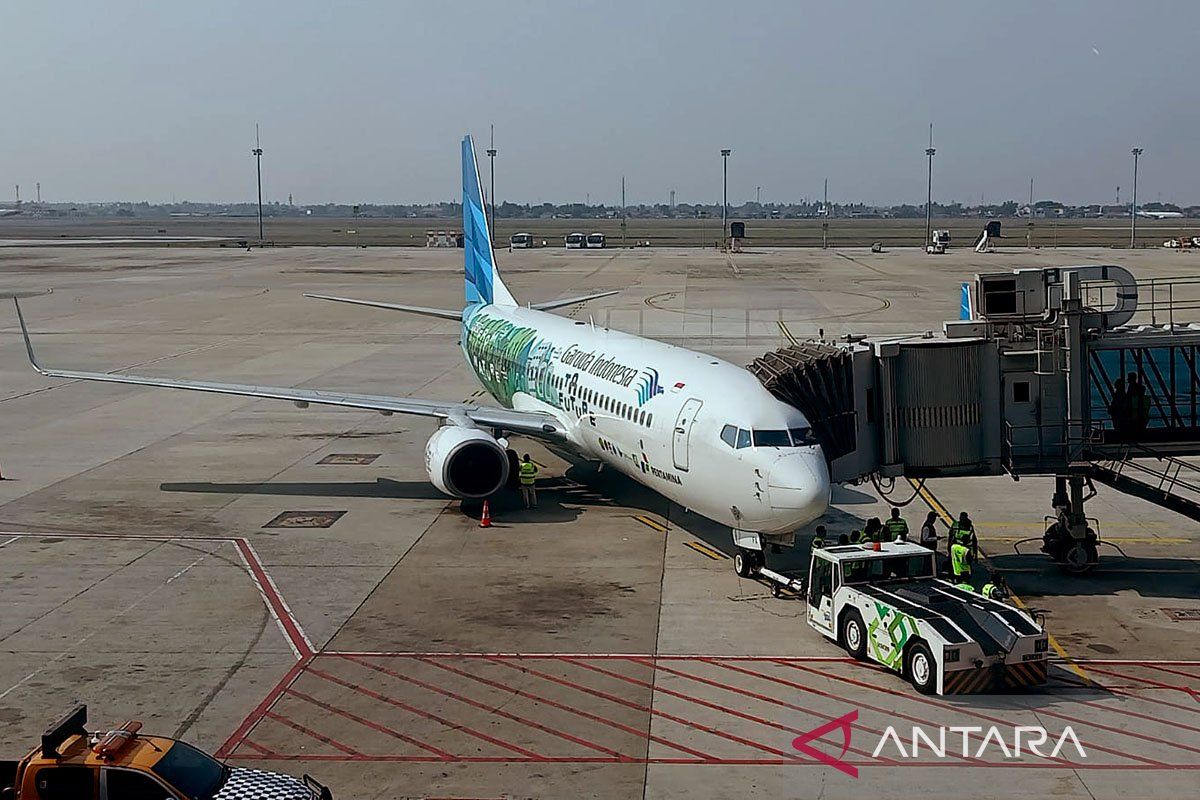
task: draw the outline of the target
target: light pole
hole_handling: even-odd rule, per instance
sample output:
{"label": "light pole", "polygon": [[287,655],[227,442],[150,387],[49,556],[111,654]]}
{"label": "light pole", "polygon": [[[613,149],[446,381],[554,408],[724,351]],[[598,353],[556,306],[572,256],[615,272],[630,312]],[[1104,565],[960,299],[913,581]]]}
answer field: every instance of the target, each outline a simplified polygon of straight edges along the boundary
{"label": "light pole", "polygon": [[264,242],[261,169],[261,159],[263,152],[260,142],[259,126],[256,122],[256,145],[252,152],[256,159],[257,183],[258,205],[258,217],[259,243],[261,247]]}
{"label": "light pole", "polygon": [[723,161],[723,193],[722,216],[723,231],[722,238],[722,247],[727,246],[728,239],[727,230],[728,203],[727,198],[727,166],[728,158],[731,153],[731,149],[725,148],[720,151]]}
{"label": "light pole", "polygon": [[1138,159],[1143,152],[1143,148],[1135,147],[1130,150],[1134,158],[1133,181],[1132,199],[1131,206],[1131,236],[1130,245],[1131,249],[1136,247],[1137,198]]}
{"label": "light pole", "polygon": [[932,160],[935,153],[935,149],[932,145],[932,134],[933,126],[930,122],[929,131],[929,147],[924,151],[928,158],[928,167],[927,190],[925,243],[926,249],[928,249],[931,243],[931,199],[932,177]]}
{"label": "light pole", "polygon": [[490,146],[486,151],[489,158],[490,176],[490,187],[489,191],[490,211],[489,232],[493,242],[495,241],[494,219],[495,211],[494,168],[494,159],[497,153],[494,143],[494,125],[490,125]]}

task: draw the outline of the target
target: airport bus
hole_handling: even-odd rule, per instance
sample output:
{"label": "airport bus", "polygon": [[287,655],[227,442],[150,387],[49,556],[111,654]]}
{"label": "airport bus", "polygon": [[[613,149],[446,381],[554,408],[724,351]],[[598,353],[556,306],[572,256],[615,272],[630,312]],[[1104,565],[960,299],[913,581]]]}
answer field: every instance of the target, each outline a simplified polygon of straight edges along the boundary
{"label": "airport bus", "polygon": [[585,247],[586,237],[584,233],[576,232],[567,235],[565,238],[565,247],[568,249],[581,249]]}
{"label": "airport bus", "polygon": [[605,236],[603,233],[595,232],[590,234],[586,238],[586,247],[589,249],[597,249],[604,248],[606,243]]}
{"label": "airport bus", "polygon": [[517,249],[532,248],[534,245],[534,239],[533,234],[521,232],[513,234],[510,238],[510,248]]}

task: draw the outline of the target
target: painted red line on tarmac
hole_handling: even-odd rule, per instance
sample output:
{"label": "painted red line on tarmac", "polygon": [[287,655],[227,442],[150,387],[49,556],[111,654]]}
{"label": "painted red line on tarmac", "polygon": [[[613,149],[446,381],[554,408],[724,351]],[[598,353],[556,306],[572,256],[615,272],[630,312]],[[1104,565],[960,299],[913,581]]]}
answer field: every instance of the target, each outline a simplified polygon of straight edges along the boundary
{"label": "painted red line on tarmac", "polygon": [[216,752],[216,757],[220,759],[231,756],[233,752],[245,739],[249,735],[287,688],[291,686],[313,659],[311,657],[298,661],[268,693],[256,708],[252,711],[235,731]]}
{"label": "painted red line on tarmac", "polygon": [[373,670],[481,710],[487,713],[499,716],[585,747],[625,761],[633,760],[628,756],[612,749],[529,719],[477,701],[447,689],[438,687],[416,678],[402,674],[357,658],[347,657],[347,660]]}
{"label": "painted red line on tarmac", "polygon": [[[713,661],[712,663],[731,670],[742,672],[788,687],[820,694],[821,690],[771,675],[750,672],[732,665]],[[890,689],[875,686],[847,678],[843,681],[856,685],[877,689],[890,695],[919,701],[931,706],[957,712],[958,708],[949,704],[934,701],[919,695],[912,697]],[[860,700],[851,700],[847,698],[840,698],[844,701],[861,708],[866,708],[883,714],[897,717],[921,724],[927,724],[929,720],[891,709],[866,703]],[[1046,759],[1065,766],[1074,766],[1074,763],[1060,757],[1045,756]],[[803,668],[817,676],[843,680],[837,676]],[[990,719],[985,716],[962,712],[972,718],[978,716],[983,719]],[[789,662],[780,660],[775,663],[786,666]],[[987,763],[974,759],[969,759],[974,763]],[[797,665],[796,669],[803,669]],[[831,698],[837,696],[830,694]]]}
{"label": "painted red line on tarmac", "polygon": [[[654,692],[675,696],[693,703],[733,716],[742,718],[765,726],[792,732],[796,731],[765,719],[733,710],[719,705],[651,684],[572,659],[567,659],[568,663],[621,680],[648,688]],[[786,757],[800,758],[799,753],[791,753],[730,733],[679,718],[673,720],[759,750]],[[673,717],[655,708],[653,712],[669,720]]]}
{"label": "painted red line on tarmac", "polygon": [[326,680],[414,714],[437,722],[452,730],[456,730],[534,760],[543,759],[545,757],[521,747],[504,741],[432,713],[379,693],[336,677],[311,667],[308,672]]}
{"label": "painted red line on tarmac", "polygon": [[249,568],[260,590],[269,603],[273,612],[283,627],[294,649],[299,653],[301,658],[310,658],[314,654],[311,646],[290,609],[277,590],[272,580],[263,567],[253,549],[247,540],[239,538],[234,540],[238,549]]}
{"label": "painted red line on tarmac", "polygon": [[365,754],[296,722],[273,711],[268,711],[265,716],[304,734],[312,738],[335,748],[351,756],[359,757]]}
{"label": "painted red line on tarmac", "polygon": [[[626,660],[638,658],[650,658],[674,661],[692,661],[718,657],[731,661],[775,661],[779,656],[734,656],[699,654],[658,655],[647,653],[573,653],[461,652],[444,651],[428,652],[406,651],[355,651],[323,650],[321,655],[341,657],[348,656],[386,658],[430,658],[465,659],[563,660],[573,658],[585,658],[591,660]],[[826,663],[830,662],[855,663],[852,658],[831,656],[798,656],[793,659],[802,662]]]}
{"label": "painted red line on tarmac", "polygon": [[1182,671],[1183,670],[1173,669],[1162,665],[1154,664],[1147,664],[1146,667],[1160,671],[1178,675],[1200,683],[1200,674],[1195,674]]}
{"label": "painted red line on tarmac", "polygon": [[1124,728],[1119,728],[1088,720],[1081,719],[1043,708],[1038,708],[1035,713],[1065,720],[1068,722],[1111,732],[1200,754],[1200,748],[1195,747],[1137,732]]}
{"label": "painted red line on tarmac", "polygon": [[332,713],[339,715],[372,729],[408,743],[433,754],[445,760],[452,760],[454,756],[432,745],[426,743],[381,724],[356,715],[346,710],[337,708],[296,689],[292,688],[287,691],[289,695],[297,697]]}
{"label": "painted red line on tarmac", "polygon": [[[1008,721],[977,712],[965,710],[956,706],[921,696],[909,696],[894,690],[831,673],[820,673],[798,664],[792,664],[780,659],[779,664],[820,676],[904,698],[921,702],[932,706],[959,713],[974,718],[982,719],[998,725],[1010,725]],[[1151,765],[1166,767],[1171,766],[1158,761],[1080,740],[1082,744],[1086,744],[1088,748]],[[1077,768],[1078,762],[1065,762]],[[1039,708],[1036,713],[1042,713]]]}
{"label": "painted red line on tarmac", "polygon": [[265,756],[274,756],[281,755],[268,749],[248,739],[244,739],[242,743],[245,746],[256,751]]}
{"label": "painted red line on tarmac", "polygon": [[513,692],[518,696],[526,697],[535,701],[634,735],[642,739],[648,739],[680,751],[704,758],[708,757],[707,755],[662,738],[586,711],[560,703],[544,696],[526,691],[512,688],[486,678],[431,660],[421,659],[424,663],[474,680],[497,689]]}
{"label": "painted red line on tarmac", "polygon": [[[1190,693],[1193,691],[1189,686],[1177,684],[1170,684],[1134,675],[1124,672],[1114,670],[1091,667],[1093,671],[1127,680],[1145,684],[1156,688],[1187,692]],[[1164,670],[1170,672],[1172,670]]]}
{"label": "painted red line on tarmac", "polygon": [[[719,689],[760,700],[786,709],[800,712],[815,717],[823,722],[832,722],[825,716],[807,708],[741,688],[711,680],[670,668],[659,664],[657,670],[715,687]],[[883,733],[877,729],[858,724],[850,726],[871,734]],[[848,746],[847,750],[866,756],[868,751]],[[791,732],[803,735],[808,732],[796,729],[783,728]],[[894,763],[894,759],[885,758],[881,761]],[[656,684],[656,692],[664,690]]]}
{"label": "painted red line on tarmac", "polygon": [[[523,665],[519,667],[509,661],[498,660],[493,662],[545,680],[588,694],[633,709],[644,711],[648,714],[661,717],[684,726],[715,735],[728,737],[718,729],[710,728],[704,724],[693,722],[658,709],[639,703],[593,688],[553,675]],[[688,762],[693,764],[698,763],[714,763],[715,756],[706,756],[706,762]],[[782,751],[774,751],[778,753]]]}
{"label": "painted red line on tarmac", "polygon": [[[1094,701],[1075,700],[1076,704],[1095,708],[1107,712],[1112,712],[1156,723],[1167,725],[1175,729],[1180,729],[1200,733],[1200,727],[1191,726],[1171,720],[1165,720],[1161,717],[1154,716],[1116,706],[1110,706]],[[1130,696],[1137,698],[1136,694]]]}
{"label": "painted red line on tarmac", "polygon": [[[1200,764],[1173,765],[1093,764],[1082,762],[1063,766],[1040,763],[1015,762],[1011,763],[982,763],[980,768],[1076,771],[1200,771]],[[445,764],[441,759],[423,756],[377,755],[367,754],[357,757],[322,754],[278,754],[268,757],[241,755],[231,756],[232,760],[274,761],[289,762],[329,762],[418,763]],[[639,764],[695,766],[778,766],[827,768],[825,764],[810,760],[781,759],[719,758],[704,761],[678,758],[651,758],[634,762]],[[506,757],[462,757],[455,760],[459,763],[499,764],[529,763],[534,764],[629,764],[613,758],[597,757],[556,757],[534,758]],[[962,763],[947,761],[905,761],[894,764],[877,761],[845,761],[847,765],[861,769],[880,768],[891,770],[898,768],[951,768],[961,771],[965,767]]]}

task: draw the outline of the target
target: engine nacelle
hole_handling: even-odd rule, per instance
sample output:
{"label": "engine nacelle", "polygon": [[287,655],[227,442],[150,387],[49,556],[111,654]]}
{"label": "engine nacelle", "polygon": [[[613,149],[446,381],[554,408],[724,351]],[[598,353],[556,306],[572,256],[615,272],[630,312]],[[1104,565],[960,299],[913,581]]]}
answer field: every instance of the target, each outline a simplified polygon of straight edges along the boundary
{"label": "engine nacelle", "polygon": [[439,428],[426,443],[425,458],[427,473],[434,486],[448,495],[466,499],[481,499],[489,496],[505,486],[509,475],[509,460],[505,449],[490,435],[480,429],[448,425]]}

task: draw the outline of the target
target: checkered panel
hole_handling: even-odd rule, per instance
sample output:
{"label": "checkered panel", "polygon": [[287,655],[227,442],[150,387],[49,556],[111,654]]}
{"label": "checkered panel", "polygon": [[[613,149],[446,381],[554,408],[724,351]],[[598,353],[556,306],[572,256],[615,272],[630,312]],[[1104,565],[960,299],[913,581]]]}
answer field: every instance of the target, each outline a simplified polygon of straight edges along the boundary
{"label": "checkered panel", "polygon": [[241,768],[232,768],[230,777],[218,793],[214,796],[213,800],[313,800],[315,794],[299,780],[290,776],[272,772]]}

